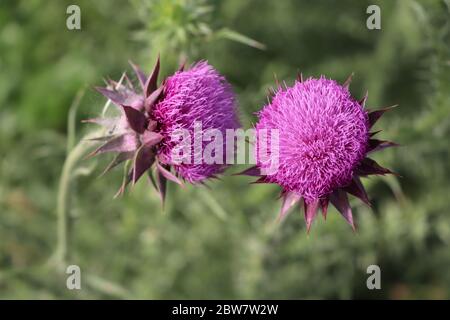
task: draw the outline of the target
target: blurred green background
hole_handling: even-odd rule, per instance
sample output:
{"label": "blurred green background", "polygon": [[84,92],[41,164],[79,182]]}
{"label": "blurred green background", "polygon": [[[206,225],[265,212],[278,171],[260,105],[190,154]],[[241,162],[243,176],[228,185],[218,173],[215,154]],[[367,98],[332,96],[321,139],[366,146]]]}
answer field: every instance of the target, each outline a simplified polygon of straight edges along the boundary
{"label": "blurred green background", "polygon": [[[342,298],[437,299],[450,297],[450,142],[450,0],[344,1],[320,0],[246,1],[152,0],[114,1],[0,0],[0,298],[65,299],[123,298],[152,299],[177,298]],[[167,206],[163,214],[157,195],[144,179],[121,199],[112,199],[121,182],[121,170],[98,179],[108,157],[91,160],[66,159],[80,139],[94,128],[80,123],[81,119],[98,115],[105,101],[93,88],[106,76],[117,80],[123,71],[131,71],[127,61],[131,59],[149,70],[157,53],[161,52],[164,75],[174,71],[180,59],[187,56],[189,62],[205,58],[229,79],[237,93],[244,127],[249,128],[256,120],[254,113],[265,103],[267,89],[274,84],[273,74],[290,84],[300,69],[306,77],[322,75],[344,81],[351,72],[356,73],[350,90],[357,98],[369,91],[368,107],[378,107],[399,104],[399,108],[387,114],[376,126],[383,130],[379,137],[399,142],[403,147],[384,151],[374,156],[377,161],[401,174],[402,178],[376,177],[363,180],[373,204],[371,209],[352,199],[358,229],[355,234],[333,208],[326,222],[319,216],[307,237],[302,214],[296,210],[281,224],[275,223],[279,207],[278,188],[267,185],[249,185],[250,178],[228,176],[246,167],[232,167],[222,181],[210,182],[211,189],[188,186],[183,190],[170,185]],[[81,267],[82,290],[69,291],[66,287],[65,264],[75,264]],[[366,289],[366,267],[372,264],[381,266],[382,290]],[[72,3],[81,7],[81,30],[67,30],[66,9]],[[366,9],[372,3],[381,7],[381,30],[368,30]],[[67,236],[61,233],[64,221],[58,220],[58,211],[69,215]],[[67,172],[61,177],[65,163]]]}

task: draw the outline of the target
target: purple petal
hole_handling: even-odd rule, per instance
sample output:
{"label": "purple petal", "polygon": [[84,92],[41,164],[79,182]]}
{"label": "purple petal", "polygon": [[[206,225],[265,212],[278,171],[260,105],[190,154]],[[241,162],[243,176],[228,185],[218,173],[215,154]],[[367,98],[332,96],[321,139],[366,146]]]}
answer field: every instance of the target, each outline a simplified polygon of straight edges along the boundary
{"label": "purple petal", "polygon": [[125,161],[133,158],[134,152],[122,152],[124,153],[119,153],[105,169],[101,174],[100,176],[102,176],[108,172],[121,163]]}
{"label": "purple petal", "polygon": [[148,177],[150,182],[155,189],[155,190],[159,192],[159,190],[157,184],[157,183],[153,174],[152,170],[148,170],[147,173],[148,171]]}
{"label": "purple petal", "polygon": [[270,97],[275,95],[276,93],[274,89],[272,88],[268,88],[267,91],[267,96],[268,94],[267,100],[268,98],[268,103],[270,103]]}
{"label": "purple petal", "polygon": [[143,111],[144,107],[144,101],[145,101],[143,97],[139,95],[134,92],[128,92],[126,98],[122,104],[133,108],[139,111]]}
{"label": "purple petal", "polygon": [[132,177],[133,173],[131,170],[124,178],[121,186],[117,192],[114,196],[114,198],[116,198],[122,195],[123,195],[124,192],[127,185],[132,181]]}
{"label": "purple petal", "polygon": [[117,118],[90,118],[92,119],[88,119],[82,120],[82,123],[92,123],[105,127],[113,127],[114,125],[118,120]]}
{"label": "purple petal", "polygon": [[383,150],[383,149],[391,147],[395,147],[399,146],[399,145],[393,142],[375,139],[370,139],[369,141],[369,145],[367,153]]}
{"label": "purple petal", "polygon": [[157,121],[151,120],[150,119],[147,126],[147,130],[150,131],[154,131],[157,127],[157,123],[158,125]]}
{"label": "purple petal", "polygon": [[137,140],[135,134],[123,134],[108,141],[95,150],[95,151],[88,155],[88,157],[94,156],[98,154],[109,152],[127,152],[134,151],[137,147]]}
{"label": "purple petal", "polygon": [[367,90],[363,98],[357,102],[363,107],[364,109],[365,107],[365,106],[368,96],[368,92]]}
{"label": "purple petal", "polygon": [[317,199],[310,203],[306,203],[306,200],[304,203],[304,212],[307,229],[308,234],[310,230],[310,228],[314,219],[317,214],[317,213],[319,206],[319,200]]}
{"label": "purple petal", "polygon": [[348,77],[343,84],[343,86],[347,88],[348,89],[352,80],[352,79],[354,75],[354,73],[351,73]]}
{"label": "purple petal", "polygon": [[167,187],[167,180],[162,173],[158,170],[157,171],[157,178],[158,190],[161,200],[161,202],[163,210],[164,210],[164,206],[165,202]]}
{"label": "purple petal", "polygon": [[183,61],[180,65],[178,69],[178,72],[183,72],[185,68],[186,63],[186,59],[183,59]]}
{"label": "purple petal", "polygon": [[169,171],[163,167],[163,166],[158,163],[157,162],[157,166],[158,172],[162,174],[166,179],[174,182],[180,185],[181,186],[183,186],[183,183],[174,175]]}
{"label": "purple petal", "polygon": [[275,83],[278,89],[279,87],[280,89],[280,83],[277,76],[275,72],[273,74]]}
{"label": "purple petal", "polygon": [[253,176],[257,177],[261,176],[261,174],[260,170],[257,166],[253,166],[253,167],[247,169],[241,172],[234,174],[235,175],[240,175]]}
{"label": "purple petal", "polygon": [[355,226],[354,224],[352,212],[348,199],[347,194],[345,191],[341,190],[335,190],[330,196],[330,200],[331,202],[351,226],[353,230],[355,230]]}
{"label": "purple petal", "polygon": [[364,158],[359,165],[355,170],[357,174],[361,176],[374,175],[394,174],[394,172],[393,172],[388,169],[381,167],[378,163],[373,160],[369,158]]}
{"label": "purple petal", "polygon": [[[133,89],[133,85],[131,81],[126,73],[124,73],[124,77],[126,82],[127,87],[125,87],[125,88],[129,87],[128,88],[132,90]],[[117,86],[114,87],[117,88]]]}
{"label": "purple petal", "polygon": [[285,217],[291,207],[295,205],[300,199],[301,197],[295,193],[293,192],[288,192],[283,195],[283,199],[281,209],[279,214],[278,219],[280,222]]}
{"label": "purple petal", "polygon": [[325,220],[326,220],[327,215],[327,211],[329,202],[329,198],[323,198],[325,199],[320,199],[320,203],[322,212],[322,214]]}
{"label": "purple petal", "polygon": [[163,138],[164,137],[160,134],[155,132],[147,131],[146,131],[142,134],[141,138],[141,142],[147,146],[148,147],[154,146],[155,145],[159,143]]}
{"label": "purple petal", "polygon": [[377,110],[372,111],[368,113],[370,127],[372,127],[377,121],[385,112],[389,111],[394,108],[398,106],[399,105],[395,105],[393,106]]}
{"label": "purple petal", "polygon": [[151,167],[155,160],[155,154],[152,149],[143,145],[137,151],[135,155],[135,157],[133,169],[133,183],[135,184],[142,175],[143,174]]}
{"label": "purple petal", "polygon": [[106,136],[105,136],[93,138],[86,139],[86,140],[91,141],[102,141],[102,142],[110,140],[116,136],[114,135],[108,135]]}
{"label": "purple petal", "polygon": [[256,184],[269,183],[271,182],[267,181],[267,177],[265,176],[260,177],[258,180],[257,180],[250,183],[251,184]]}
{"label": "purple petal", "polygon": [[120,105],[124,103],[126,99],[127,98],[118,92],[110,90],[106,88],[100,87],[95,87],[95,89],[107,98],[117,105]]}
{"label": "purple petal", "polygon": [[130,64],[134,71],[136,75],[139,80],[142,89],[144,92],[146,81],[147,83],[147,77],[144,72],[140,69],[141,68],[133,63],[134,62],[129,61]]}
{"label": "purple petal", "polygon": [[107,85],[107,89],[120,91],[124,91],[128,89],[132,89],[133,87],[133,86],[126,73],[123,73],[123,79],[125,79],[126,83],[126,85],[116,81],[109,78],[107,79],[109,80],[105,81]]}
{"label": "purple petal", "polygon": [[145,101],[145,105],[147,110],[150,111],[155,103],[156,103],[161,96],[162,93],[164,89],[164,86],[161,86],[150,94]]}
{"label": "purple petal", "polygon": [[144,92],[146,97],[148,97],[151,93],[155,91],[157,87],[157,80],[159,72],[160,66],[160,59],[159,54],[154,68],[145,85]]}
{"label": "purple petal", "polygon": [[370,202],[367,194],[364,187],[361,182],[360,178],[356,176],[354,176],[352,181],[350,185],[344,188],[343,189],[347,192],[360,199],[366,204],[370,207]]}
{"label": "purple petal", "polygon": [[371,137],[372,137],[381,132],[383,130],[377,130],[379,131],[370,132],[369,135]]}
{"label": "purple petal", "polygon": [[127,106],[123,106],[123,109],[125,113],[128,123],[132,129],[136,132],[141,134],[145,132],[146,119],[145,115],[141,112],[131,107]]}

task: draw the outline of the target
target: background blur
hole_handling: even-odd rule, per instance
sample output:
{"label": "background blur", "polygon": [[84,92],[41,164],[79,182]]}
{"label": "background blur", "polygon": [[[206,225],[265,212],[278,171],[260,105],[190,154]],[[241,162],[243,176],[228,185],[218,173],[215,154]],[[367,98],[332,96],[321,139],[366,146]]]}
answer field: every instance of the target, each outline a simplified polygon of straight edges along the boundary
{"label": "background blur", "polygon": [[[72,299],[117,298],[159,299],[170,298],[424,298],[450,298],[450,163],[449,158],[450,112],[450,0],[321,1],[244,1],[154,0],[112,1],[0,0],[0,298]],[[100,114],[105,99],[92,89],[106,77],[118,79],[125,70],[131,74],[127,61],[131,59],[149,70],[158,52],[162,55],[163,74],[176,70],[180,58],[187,56],[189,62],[205,58],[229,79],[237,93],[244,127],[249,128],[256,120],[254,114],[266,101],[267,89],[274,84],[273,74],[290,84],[300,69],[305,77],[322,75],[344,81],[351,72],[356,73],[350,90],[358,98],[369,92],[368,106],[373,108],[397,104],[401,106],[385,115],[376,127],[383,130],[379,137],[399,142],[403,147],[376,153],[375,160],[401,174],[402,178],[376,177],[363,180],[373,204],[371,209],[352,199],[358,229],[356,235],[333,208],[326,222],[319,216],[307,237],[302,214],[295,210],[281,225],[275,222],[280,205],[276,186],[247,184],[253,180],[246,177],[224,177],[223,182],[210,182],[211,189],[188,186],[183,190],[171,185],[164,215],[156,194],[144,179],[121,199],[111,199],[121,184],[121,169],[98,179],[109,157],[81,161],[74,153],[80,139],[94,127],[81,124],[79,120]],[[75,264],[81,267],[82,290],[68,291],[64,272],[66,264]],[[372,264],[380,265],[382,274],[382,290],[366,289],[366,267]],[[75,3],[81,7],[81,30],[66,30],[66,7]],[[368,30],[366,9],[371,3],[381,6],[381,30]],[[239,166],[228,170],[227,176],[246,167]]]}

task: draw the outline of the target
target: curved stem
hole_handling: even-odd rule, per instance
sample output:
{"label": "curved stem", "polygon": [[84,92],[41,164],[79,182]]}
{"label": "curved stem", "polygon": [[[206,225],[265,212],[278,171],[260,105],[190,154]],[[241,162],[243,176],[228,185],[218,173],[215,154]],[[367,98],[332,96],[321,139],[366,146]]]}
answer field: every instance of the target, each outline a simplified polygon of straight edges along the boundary
{"label": "curved stem", "polygon": [[[84,93],[84,88],[78,92],[69,112],[68,145],[68,153],[64,163],[59,183],[57,202],[57,246],[51,262],[55,263],[56,267],[62,270],[66,267],[67,262],[69,258],[69,245],[71,225],[71,220],[69,212],[70,206],[70,190],[73,177],[72,174],[78,163],[87,152],[90,147],[88,140],[100,135],[98,131],[94,131],[88,134],[79,141],[78,144],[71,149],[75,136],[75,118],[77,110]],[[109,99],[103,107],[102,116],[104,116],[111,102]],[[118,89],[125,78],[125,73],[123,73],[115,88]]]}
{"label": "curved stem", "polygon": [[81,101],[84,96],[85,92],[85,88],[81,88],[77,93],[73,102],[69,109],[68,119],[67,136],[67,153],[69,153],[75,145],[76,131],[76,115]]}
{"label": "curved stem", "polygon": [[68,258],[68,248],[70,236],[71,219],[69,213],[70,203],[70,189],[73,177],[72,174],[75,168],[78,163],[91,147],[91,145],[85,140],[92,138],[98,134],[97,132],[93,132],[84,137],[69,153],[63,166],[63,168],[59,183],[57,203],[57,246],[55,256],[57,266],[65,267]]}

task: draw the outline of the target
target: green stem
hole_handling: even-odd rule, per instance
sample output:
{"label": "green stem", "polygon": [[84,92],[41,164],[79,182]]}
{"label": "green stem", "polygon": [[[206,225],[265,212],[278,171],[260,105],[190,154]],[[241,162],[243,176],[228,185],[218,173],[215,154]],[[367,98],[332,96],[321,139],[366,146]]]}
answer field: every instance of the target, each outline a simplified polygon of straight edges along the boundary
{"label": "green stem", "polygon": [[67,153],[69,153],[75,145],[76,133],[76,115],[81,101],[85,93],[85,89],[83,88],[78,91],[73,102],[72,103],[71,107],[69,109],[68,120],[67,141]]}
{"label": "green stem", "polygon": [[71,226],[71,221],[69,212],[70,206],[70,190],[73,178],[72,174],[78,163],[91,147],[91,144],[86,140],[92,138],[98,134],[97,132],[93,132],[84,137],[69,153],[65,161],[59,183],[57,203],[57,246],[55,256],[57,267],[65,267],[69,257],[69,250],[68,252]]}
{"label": "green stem", "polygon": [[[87,152],[91,146],[88,142],[89,139],[99,136],[99,132],[95,131],[88,134],[83,138],[80,141],[77,145],[73,147],[75,136],[75,124],[78,107],[84,94],[85,90],[81,89],[77,94],[73,103],[69,110],[68,123],[68,151],[66,159],[64,163],[59,183],[57,202],[57,245],[55,253],[51,262],[55,263],[56,267],[62,270],[66,267],[69,256],[69,244],[71,227],[70,206],[70,192],[73,176],[72,174],[78,163]],[[109,99],[105,104],[103,108],[102,116],[104,116],[111,102]],[[120,86],[125,77],[125,72],[117,85],[116,89]]]}

